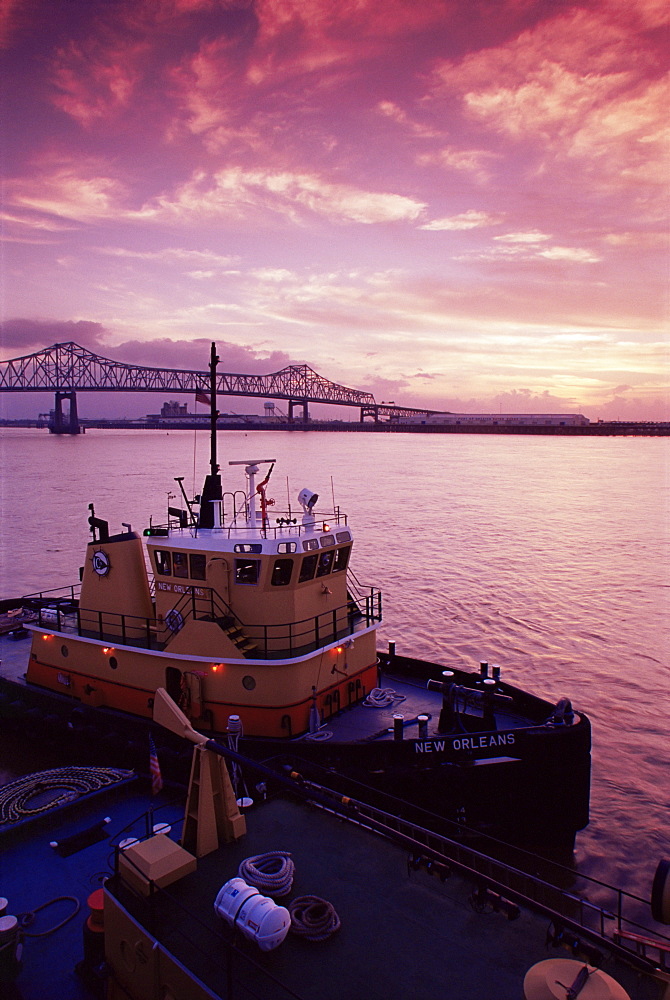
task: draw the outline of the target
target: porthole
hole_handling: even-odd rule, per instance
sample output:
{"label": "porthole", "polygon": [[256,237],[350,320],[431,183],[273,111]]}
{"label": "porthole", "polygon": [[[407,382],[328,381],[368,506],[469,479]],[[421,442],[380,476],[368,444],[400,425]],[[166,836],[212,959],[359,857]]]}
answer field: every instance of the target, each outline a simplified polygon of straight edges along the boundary
{"label": "porthole", "polygon": [[69,651],[67,646],[63,644],[61,647],[61,653],[64,658],[68,656],[69,655]]}
{"label": "porthole", "polygon": [[254,690],[256,686],[256,682],[254,677],[250,675],[245,675],[242,682],[244,688],[249,691]]}
{"label": "porthole", "polygon": [[115,669],[117,668],[118,664],[117,658],[114,656],[110,656],[109,659],[109,664],[110,668],[114,670]]}

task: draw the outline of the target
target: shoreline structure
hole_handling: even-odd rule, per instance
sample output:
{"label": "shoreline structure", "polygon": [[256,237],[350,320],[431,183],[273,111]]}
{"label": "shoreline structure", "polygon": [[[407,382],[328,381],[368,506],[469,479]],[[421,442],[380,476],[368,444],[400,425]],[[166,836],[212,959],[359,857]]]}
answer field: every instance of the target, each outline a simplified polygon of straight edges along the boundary
{"label": "shoreline structure", "polygon": [[[561,425],[517,422],[513,424],[490,423],[467,424],[407,423],[394,421],[370,423],[337,420],[321,421],[284,420],[256,418],[251,416],[232,417],[224,415],[217,421],[217,429],[222,431],[239,430],[306,432],[380,433],[497,434],[518,434],[574,436],[670,436],[670,422],[618,421],[599,421],[594,423]],[[91,429],[184,430],[207,429],[206,420],[189,415],[184,417],[157,417],[153,416],[133,419],[78,418],[81,432]],[[49,421],[43,418],[0,419],[0,428],[22,428],[51,429]],[[528,414],[529,421],[538,419],[536,415]]]}

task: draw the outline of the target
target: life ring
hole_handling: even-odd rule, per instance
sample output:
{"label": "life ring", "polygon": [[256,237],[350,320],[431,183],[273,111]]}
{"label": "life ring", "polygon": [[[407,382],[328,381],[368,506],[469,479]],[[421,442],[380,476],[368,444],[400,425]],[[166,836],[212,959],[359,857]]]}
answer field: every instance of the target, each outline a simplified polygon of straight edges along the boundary
{"label": "life ring", "polygon": [[165,615],[165,622],[169,629],[174,633],[180,631],[184,624],[184,618],[178,610],[173,608]]}

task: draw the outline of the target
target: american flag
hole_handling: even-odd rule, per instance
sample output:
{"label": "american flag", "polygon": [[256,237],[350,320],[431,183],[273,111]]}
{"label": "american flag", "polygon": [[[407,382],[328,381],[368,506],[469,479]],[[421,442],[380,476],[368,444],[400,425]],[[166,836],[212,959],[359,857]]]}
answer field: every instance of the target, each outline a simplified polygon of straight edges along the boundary
{"label": "american flag", "polygon": [[150,748],[150,766],[151,788],[152,795],[158,794],[161,790],[163,786],[163,782],[155,744],[152,735],[149,736]]}
{"label": "american flag", "polygon": [[211,407],[211,400],[210,396],[205,393],[201,391],[197,391],[195,395],[196,402],[204,403],[203,404]]}

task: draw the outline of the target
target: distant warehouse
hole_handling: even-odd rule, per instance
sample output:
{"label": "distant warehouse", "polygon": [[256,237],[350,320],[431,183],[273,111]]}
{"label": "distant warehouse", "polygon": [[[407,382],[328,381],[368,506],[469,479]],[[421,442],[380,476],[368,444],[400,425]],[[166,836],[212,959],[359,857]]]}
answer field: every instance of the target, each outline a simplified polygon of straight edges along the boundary
{"label": "distant warehouse", "polygon": [[470,414],[448,413],[435,413],[427,416],[403,416],[398,418],[399,423],[411,424],[440,425],[517,426],[532,426],[563,427],[586,426],[591,422],[586,417],[580,414]]}

